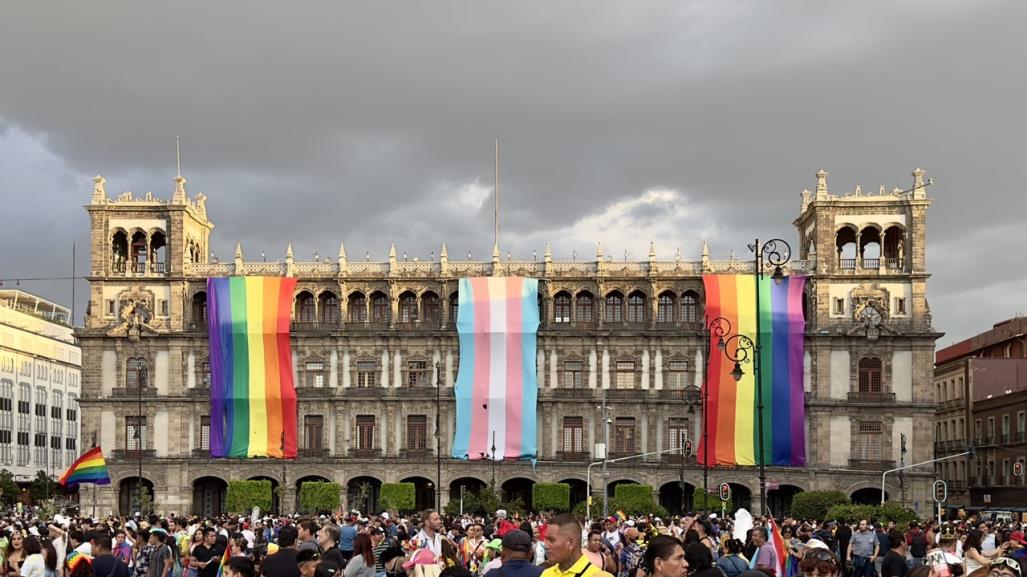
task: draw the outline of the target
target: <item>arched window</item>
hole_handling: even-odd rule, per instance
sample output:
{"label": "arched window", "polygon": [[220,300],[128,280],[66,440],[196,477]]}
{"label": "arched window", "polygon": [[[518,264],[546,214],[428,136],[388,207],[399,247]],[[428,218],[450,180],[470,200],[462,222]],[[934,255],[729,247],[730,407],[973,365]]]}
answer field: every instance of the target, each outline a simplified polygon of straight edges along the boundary
{"label": "arched window", "polygon": [[150,239],[150,250],[149,254],[150,268],[150,272],[157,273],[166,273],[167,240],[165,233],[160,230],[152,232]]}
{"label": "arched window", "polygon": [[555,296],[553,305],[554,309],[554,323],[561,324],[570,323],[571,319],[571,298],[569,294],[565,292],[560,292]]}
{"label": "arched window", "polygon": [[338,324],[340,317],[339,299],[332,291],[327,291],[319,294],[319,310],[320,322],[333,325]]}
{"label": "arched window", "polygon": [[296,322],[311,323],[316,321],[316,309],[314,297],[311,293],[305,291],[296,296],[295,318]]}
{"label": "arched window", "polygon": [[836,248],[839,268],[846,270],[855,269],[855,264],[857,256],[856,238],[857,234],[855,228],[851,226],[846,226],[836,231]]}
{"label": "arched window", "polygon": [[441,309],[439,297],[434,292],[428,291],[421,296],[422,318],[423,323],[436,327],[441,323]]}
{"label": "arched window", "polygon": [[864,357],[859,360],[858,373],[859,384],[859,393],[878,393],[882,392],[882,363],[880,359],[875,357]]}
{"label": "arched window", "polygon": [[580,323],[590,323],[594,322],[594,299],[591,293],[586,291],[578,294],[576,299],[575,308],[576,321]]}
{"label": "arched window", "polygon": [[148,369],[148,362],[143,358],[135,357],[127,360],[126,385],[126,389],[143,389],[148,388],[149,384]]}
{"label": "arched window", "polygon": [[207,320],[207,293],[204,291],[200,291],[193,295],[192,300],[192,324],[194,325],[194,329],[201,330],[206,326]]}
{"label": "arched window", "polygon": [[118,273],[122,273],[126,272],[126,264],[128,256],[128,238],[126,232],[119,230],[113,234],[111,244],[111,258],[112,272]]}
{"label": "arched window", "polygon": [[390,318],[390,307],[388,299],[383,293],[377,292],[371,296],[371,321],[375,323],[388,323]]}
{"label": "arched window", "polygon": [[416,296],[411,292],[403,292],[399,298],[399,323],[415,323],[418,317],[417,302]]}
{"label": "arched window", "polygon": [[366,299],[363,293],[359,292],[354,292],[349,295],[348,300],[348,306],[349,322],[354,323],[365,323],[367,320],[367,312]]}
{"label": "arched window", "polygon": [[642,324],[646,322],[646,296],[640,291],[632,292],[628,299],[628,323]]}
{"label": "arched window", "polygon": [[449,301],[450,307],[450,321],[455,325],[458,319],[459,296],[458,292],[455,292],[450,295]]}
{"label": "arched window", "polygon": [[657,322],[660,323],[670,323],[674,322],[674,295],[671,293],[662,293],[659,297],[658,301]]}
{"label": "arched window", "polygon": [[131,271],[137,273],[146,273],[147,247],[148,243],[146,234],[141,231],[136,231],[132,236],[130,251],[130,259],[132,264]]}
{"label": "arched window", "polygon": [[614,292],[607,295],[605,301],[605,318],[606,322],[619,323],[624,321],[624,299],[620,292]]}
{"label": "arched window", "polygon": [[698,295],[692,291],[688,291],[682,295],[680,305],[681,309],[680,314],[680,320],[683,322],[694,323],[700,321],[699,300]]}

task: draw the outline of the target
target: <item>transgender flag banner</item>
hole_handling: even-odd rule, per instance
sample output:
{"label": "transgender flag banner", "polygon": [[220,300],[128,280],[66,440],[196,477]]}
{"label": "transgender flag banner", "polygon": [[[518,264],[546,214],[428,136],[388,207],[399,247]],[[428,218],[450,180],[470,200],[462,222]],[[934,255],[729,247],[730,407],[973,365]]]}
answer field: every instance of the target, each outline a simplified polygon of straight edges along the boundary
{"label": "transgender flag banner", "polygon": [[460,279],[457,324],[460,348],[460,361],[455,389],[457,414],[452,458],[479,460],[492,457],[493,443],[495,448],[495,459],[535,459],[537,454],[536,406],[538,385],[536,375],[537,333],[539,322],[537,279],[489,277]]}

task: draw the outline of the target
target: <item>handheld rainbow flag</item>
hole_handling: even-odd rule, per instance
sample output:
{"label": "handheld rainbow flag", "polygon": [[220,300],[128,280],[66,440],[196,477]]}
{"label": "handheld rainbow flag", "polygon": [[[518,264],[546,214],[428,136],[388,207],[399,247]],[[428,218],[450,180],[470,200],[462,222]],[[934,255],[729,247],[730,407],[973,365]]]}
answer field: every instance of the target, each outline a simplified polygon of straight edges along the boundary
{"label": "handheld rainbow flag", "polygon": [[[786,466],[801,466],[805,465],[804,363],[804,339],[805,325],[802,308],[802,299],[805,276],[788,276],[779,283],[769,278],[760,279],[760,353],[764,415],[764,451],[767,464]],[[717,347],[718,336],[711,334],[707,379],[708,406],[705,418],[710,419],[707,425],[710,465],[755,465],[759,456],[756,388],[752,362],[745,366],[742,378],[737,383],[731,375],[734,365]],[[730,322],[733,333],[746,336],[756,341],[756,282],[751,275],[703,275],[708,319],[723,317]],[[705,451],[701,445],[697,454],[701,465]]]}
{"label": "handheld rainbow flag", "polygon": [[228,564],[231,558],[231,546],[226,547],[225,551],[219,562],[218,568],[216,573],[217,577],[223,577],[225,568]]}
{"label": "handheld rainbow flag", "polygon": [[79,457],[59,479],[60,484],[70,489],[82,483],[90,483],[98,485],[110,485],[111,481],[102,452],[101,447],[94,447]]}
{"label": "handheld rainbow flag", "polygon": [[292,372],[292,356],[289,338],[291,306],[296,279],[279,277],[208,278],[208,327],[211,373],[211,408],[210,453],[211,457],[256,457],[295,458],[297,454],[297,404]]}
{"label": "handheld rainbow flag", "polygon": [[537,279],[491,277],[460,279],[457,326],[460,346],[459,370],[455,387],[457,416],[452,456],[459,459],[481,460],[492,456],[492,446],[496,447],[494,459],[535,459],[537,454],[536,423],[537,397],[536,358],[539,320]]}

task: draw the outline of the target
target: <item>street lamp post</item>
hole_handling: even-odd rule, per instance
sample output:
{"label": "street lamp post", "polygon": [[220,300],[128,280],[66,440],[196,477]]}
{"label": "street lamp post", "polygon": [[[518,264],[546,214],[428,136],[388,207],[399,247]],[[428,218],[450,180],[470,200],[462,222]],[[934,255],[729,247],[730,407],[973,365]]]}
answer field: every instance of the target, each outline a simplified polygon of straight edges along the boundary
{"label": "street lamp post", "polygon": [[602,466],[602,472],[603,518],[608,518],[608,500],[606,482],[608,476],[607,467],[609,451],[609,433],[610,419],[608,418],[607,391],[604,387],[602,391],[601,417],[603,421],[603,443]]}
{"label": "street lamp post", "polygon": [[709,368],[711,352],[710,344],[713,337],[718,338],[718,345],[723,342],[724,337],[730,334],[732,328],[730,322],[725,317],[717,317],[712,319],[708,319],[705,328],[704,348],[706,368],[703,378],[703,386],[700,392],[702,404],[701,415],[703,426],[702,436],[703,456],[703,483],[704,507],[707,501],[709,493],[708,478],[709,469],[708,450],[708,430]]}
{"label": "street lamp post", "polygon": [[[757,401],[758,450],[761,511],[765,517],[767,509],[764,434],[764,408],[761,353],[761,312],[760,281],[765,277],[765,267],[773,266],[772,278],[778,283],[783,277],[782,267],[791,259],[791,247],[782,239],[773,239],[761,244],[757,238],[754,243],[747,246],[754,255],[755,305],[755,340],[739,333],[726,339],[718,338],[718,348],[735,364],[731,374],[737,382],[743,375],[742,364],[752,361]],[[729,344],[735,342],[733,349]]]}
{"label": "street lamp post", "polygon": [[435,364],[436,374],[435,432],[436,440],[436,463],[437,467],[436,488],[436,499],[435,508],[441,510],[441,493],[442,481],[441,477],[442,471],[442,455],[441,451],[442,447],[441,440],[442,438],[440,428],[441,385],[441,363],[437,361]]}
{"label": "street lamp post", "polygon": [[[146,364],[141,365],[138,374],[136,427],[135,434],[138,440],[136,448],[137,450],[138,472],[137,479],[137,498],[140,508],[142,504],[142,498],[143,484],[142,477],[143,461],[142,463],[145,439],[142,433],[142,392],[147,383],[148,375],[148,370]],[[139,511],[142,513],[149,513],[144,511]]]}

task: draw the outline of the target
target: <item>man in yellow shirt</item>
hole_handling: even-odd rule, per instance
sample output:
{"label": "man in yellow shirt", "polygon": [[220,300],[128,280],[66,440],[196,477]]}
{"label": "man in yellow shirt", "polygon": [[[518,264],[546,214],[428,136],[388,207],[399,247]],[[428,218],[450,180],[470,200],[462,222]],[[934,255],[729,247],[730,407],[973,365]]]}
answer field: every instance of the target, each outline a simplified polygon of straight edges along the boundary
{"label": "man in yellow shirt", "polygon": [[547,559],[552,565],[543,572],[541,577],[614,577],[593,564],[582,554],[582,528],[579,522],[572,516],[568,514],[562,514],[550,520],[545,541]]}

